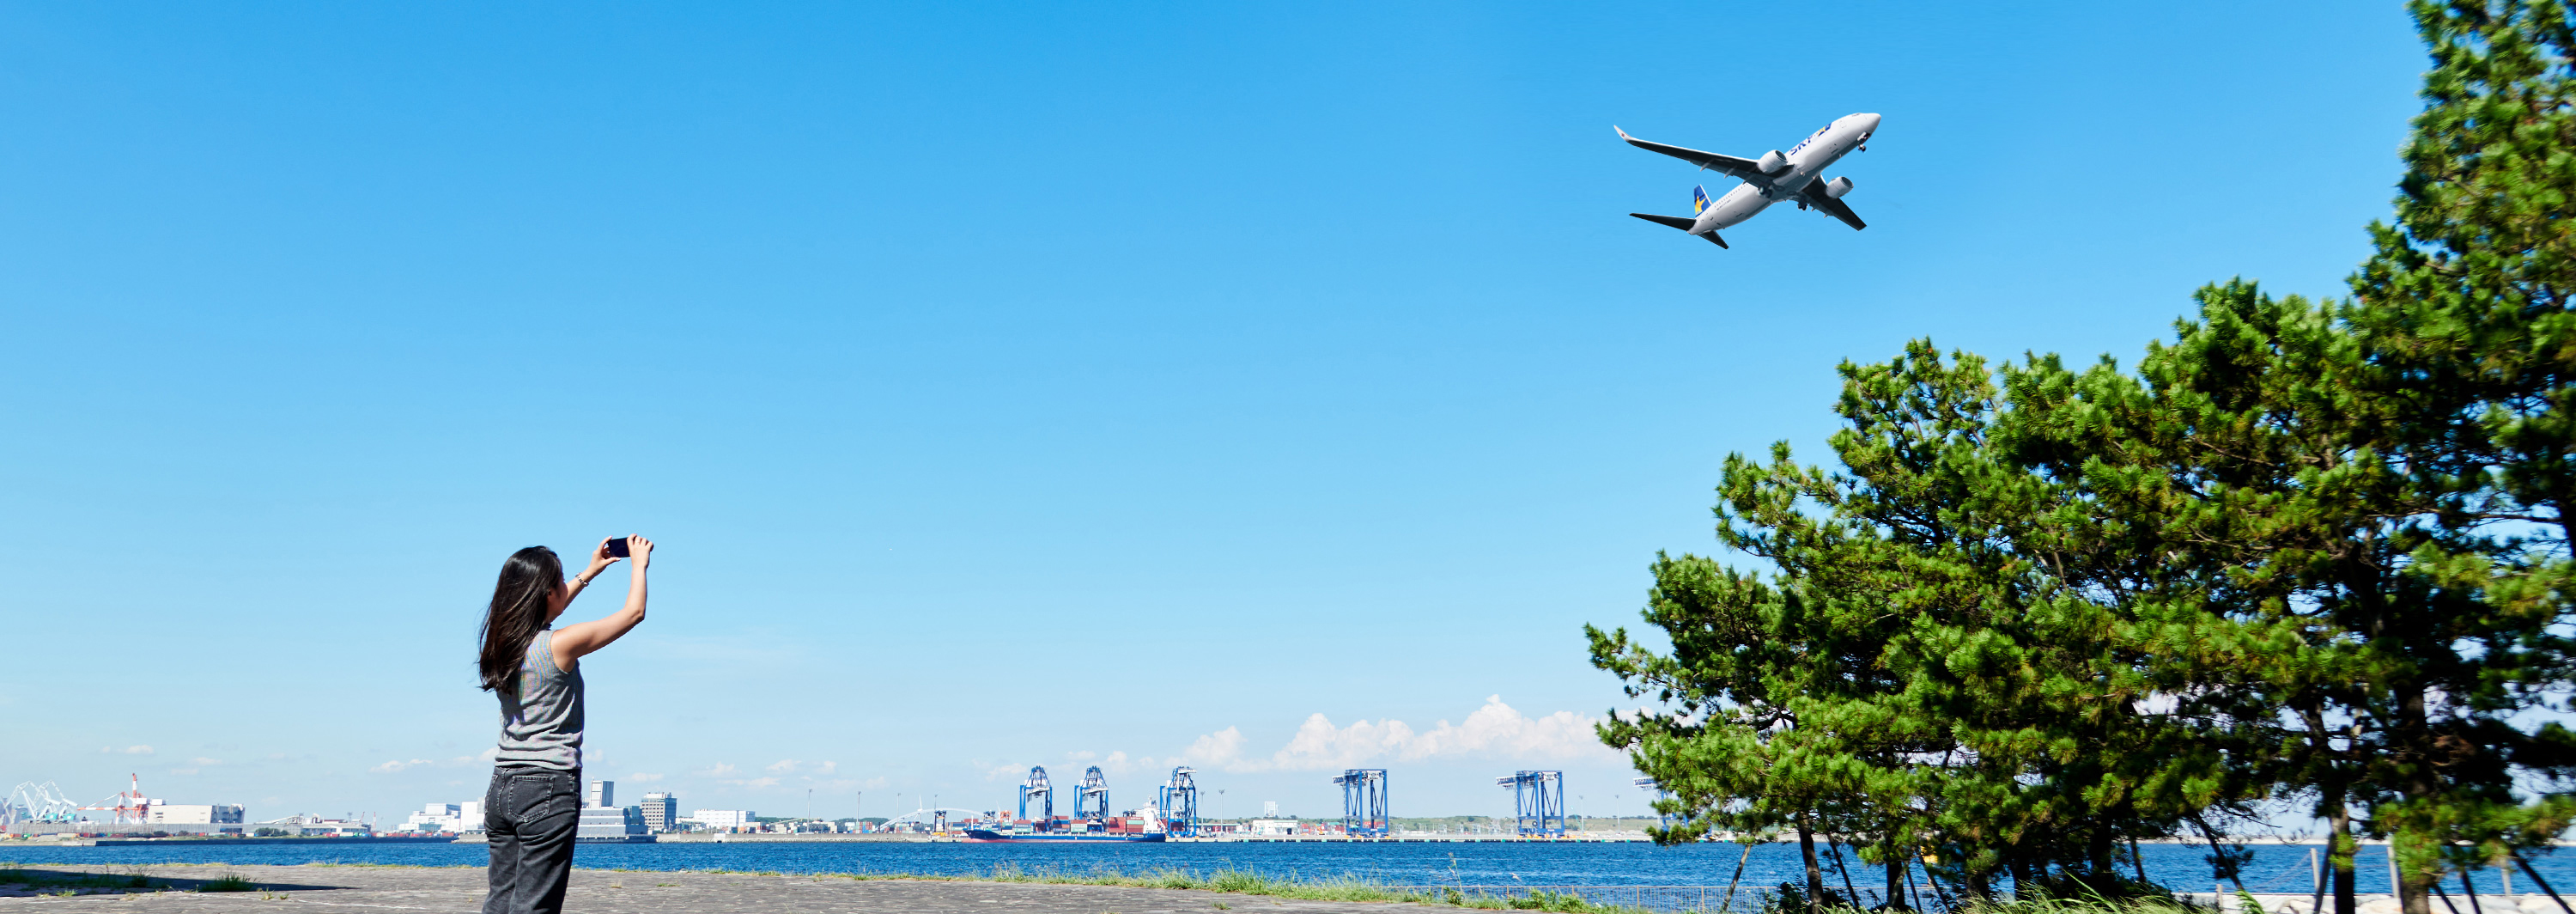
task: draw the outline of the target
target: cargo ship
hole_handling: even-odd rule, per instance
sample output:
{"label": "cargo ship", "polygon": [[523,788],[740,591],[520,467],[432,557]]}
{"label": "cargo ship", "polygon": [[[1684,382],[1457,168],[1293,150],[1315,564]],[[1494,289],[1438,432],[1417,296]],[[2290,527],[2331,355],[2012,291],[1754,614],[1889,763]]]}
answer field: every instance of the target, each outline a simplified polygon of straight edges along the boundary
{"label": "cargo ship", "polygon": [[1045,843],[1144,842],[1160,842],[1166,839],[1165,832],[1111,832],[1037,831],[970,829],[964,833],[966,841],[981,842]]}

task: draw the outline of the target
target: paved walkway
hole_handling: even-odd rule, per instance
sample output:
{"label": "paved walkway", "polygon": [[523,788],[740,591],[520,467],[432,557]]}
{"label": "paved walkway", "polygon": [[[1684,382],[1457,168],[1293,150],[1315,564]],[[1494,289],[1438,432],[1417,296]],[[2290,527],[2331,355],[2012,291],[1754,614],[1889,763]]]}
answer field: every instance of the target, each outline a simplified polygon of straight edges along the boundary
{"label": "paved walkway", "polygon": [[[1414,905],[1302,901],[1196,891],[1046,884],[881,880],[675,872],[626,872],[576,869],[565,909],[580,914],[637,914],[882,912],[890,914],[1203,914],[1229,909],[1247,914],[1393,914],[1422,909]],[[478,912],[484,895],[484,869],[305,866],[158,865],[139,868],[142,874],[183,890],[59,896],[0,897],[0,912],[152,912],[158,914],[247,914],[251,912]],[[248,892],[202,893],[183,889],[235,872],[262,889]],[[29,866],[23,871],[76,876],[93,873],[132,874],[136,867]]]}

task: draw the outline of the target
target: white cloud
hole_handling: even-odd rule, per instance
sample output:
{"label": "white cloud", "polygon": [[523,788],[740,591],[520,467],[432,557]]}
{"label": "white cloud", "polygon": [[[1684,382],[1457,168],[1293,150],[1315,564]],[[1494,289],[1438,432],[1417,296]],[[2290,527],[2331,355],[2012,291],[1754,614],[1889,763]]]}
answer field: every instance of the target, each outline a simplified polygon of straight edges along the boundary
{"label": "white cloud", "polygon": [[1223,730],[1198,737],[1182,754],[1182,760],[1196,765],[1233,771],[1247,770],[1242,754],[1246,739],[1237,727],[1229,726]]}
{"label": "white cloud", "polygon": [[762,777],[749,779],[733,779],[721,780],[720,783],[750,788],[764,788],[777,786],[781,780],[776,777]]}
{"label": "white cloud", "polygon": [[657,773],[632,773],[625,777],[627,781],[634,783],[650,783],[663,780],[665,775]]}
{"label": "white cloud", "polygon": [[1594,730],[1597,719],[1563,710],[1544,717],[1530,718],[1505,704],[1496,694],[1455,728],[1446,721],[1405,748],[1401,758],[1407,760],[1450,754],[1483,753],[1509,758],[1573,759],[1589,755],[1614,756],[1618,754],[1600,742]]}
{"label": "white cloud", "polygon": [[[155,750],[151,745],[132,745],[120,751],[126,754],[148,755],[154,754]],[[102,752],[114,751],[103,746]]]}
{"label": "white cloud", "polygon": [[422,759],[414,759],[407,762],[396,760],[391,760],[368,769],[372,773],[397,773],[412,767],[429,765],[433,764],[430,760]]}
{"label": "white cloud", "polygon": [[1068,760],[1077,762],[1088,761],[1097,757],[1096,753],[1087,750],[1070,752],[1066,754]]}
{"label": "white cloud", "polygon": [[191,760],[191,763],[197,766],[214,766],[224,764],[221,760],[205,757],[198,757]]}
{"label": "white cloud", "polygon": [[785,759],[767,766],[767,770],[775,772],[792,771],[797,769],[799,762],[792,759]]}
{"label": "white cloud", "polygon": [[1375,724],[1363,719],[1345,728],[1335,728],[1323,713],[1315,713],[1308,718],[1286,746],[1273,754],[1268,766],[1285,770],[1344,769],[1387,753],[1402,750],[1416,735],[1403,721],[1388,720]]}
{"label": "white cloud", "polygon": [[1265,759],[1244,756],[1245,738],[1236,726],[1199,737],[1181,756],[1182,761],[1237,772],[1268,770],[1327,770],[1354,767],[1389,755],[1401,761],[1473,755],[1506,759],[1569,759],[1591,756],[1611,757],[1617,754],[1599,743],[1592,730],[1597,719],[1565,710],[1534,719],[1507,705],[1496,694],[1458,725],[1443,719],[1428,731],[1417,731],[1401,720],[1360,721],[1338,728],[1322,713],[1312,714],[1284,746]]}
{"label": "white cloud", "polygon": [[722,778],[737,773],[738,769],[729,763],[718,763],[712,767],[697,773],[702,776],[718,778]]}

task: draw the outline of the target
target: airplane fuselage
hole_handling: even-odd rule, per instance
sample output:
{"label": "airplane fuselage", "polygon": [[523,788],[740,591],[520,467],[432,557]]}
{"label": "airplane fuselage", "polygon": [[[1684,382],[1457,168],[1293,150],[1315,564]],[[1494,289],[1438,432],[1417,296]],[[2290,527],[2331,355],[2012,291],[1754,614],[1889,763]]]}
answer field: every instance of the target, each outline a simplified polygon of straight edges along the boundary
{"label": "airplane fuselage", "polygon": [[1795,200],[1798,191],[1848,153],[1864,144],[1879,124],[1879,114],[1854,114],[1839,118],[1785,152],[1786,166],[1782,170],[1764,175],[1760,180],[1747,180],[1723,195],[1697,215],[1690,232],[1701,234],[1728,228],[1753,218],[1774,203]]}

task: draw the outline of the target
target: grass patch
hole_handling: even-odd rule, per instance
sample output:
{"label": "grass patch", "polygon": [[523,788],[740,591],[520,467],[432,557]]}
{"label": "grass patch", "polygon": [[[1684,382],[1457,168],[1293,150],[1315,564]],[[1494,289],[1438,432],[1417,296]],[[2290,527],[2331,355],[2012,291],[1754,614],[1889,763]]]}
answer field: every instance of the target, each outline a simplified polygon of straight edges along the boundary
{"label": "grass patch", "polygon": [[[1133,873],[1111,871],[1071,872],[1048,869],[1032,870],[1005,863],[988,871],[958,876],[933,876],[898,873],[814,874],[818,878],[1066,884],[1204,891],[1298,900],[1408,903],[1499,910],[1533,910],[1563,914],[1652,914],[1654,909],[1591,901],[1578,894],[1537,891],[1522,894],[1496,895],[1441,887],[1393,885],[1349,875],[1322,878],[1278,877],[1247,870],[1225,869],[1208,873],[1172,868]],[[1224,902],[1216,902],[1217,909],[1231,910]],[[2046,914],[2046,912],[2008,912],[2008,914]]]}
{"label": "grass patch", "polygon": [[237,872],[229,872],[199,885],[196,891],[205,892],[244,892],[256,890],[256,886]]}
{"label": "grass patch", "polygon": [[122,873],[68,873],[53,871],[19,869],[15,863],[0,863],[0,885],[30,890],[54,890],[50,894],[76,894],[82,889],[154,889],[158,883],[142,874],[140,868]]}
{"label": "grass patch", "polygon": [[[2027,900],[1997,901],[1973,901],[1959,910],[1961,914],[2211,914],[2213,908],[2194,905],[2168,897],[2153,897],[2116,900],[2098,897],[2089,899],[2042,898]],[[2258,904],[2247,907],[2247,912],[2258,912],[2264,909]]]}

